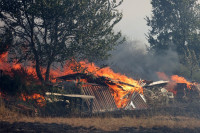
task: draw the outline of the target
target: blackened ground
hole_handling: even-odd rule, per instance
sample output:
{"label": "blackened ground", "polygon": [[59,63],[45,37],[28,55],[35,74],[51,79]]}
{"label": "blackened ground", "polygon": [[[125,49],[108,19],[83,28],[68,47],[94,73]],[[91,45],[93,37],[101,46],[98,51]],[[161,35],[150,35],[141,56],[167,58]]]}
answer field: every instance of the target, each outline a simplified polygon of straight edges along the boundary
{"label": "blackened ground", "polygon": [[76,132],[104,132],[96,129],[92,127],[91,128],[79,127],[73,127],[69,125],[61,124],[51,123],[53,124],[41,123],[33,123],[27,122],[29,123],[21,122],[17,122],[13,123],[5,122],[1,121],[0,124],[0,132],[5,133],[16,133],[14,132],[23,133],[57,133]]}
{"label": "blackened ground", "polygon": [[73,133],[92,133],[107,133],[133,133],[131,132],[138,133],[161,133],[159,132],[166,133],[198,133],[200,132],[200,128],[191,129],[187,128],[181,128],[183,129],[177,128],[159,127],[148,128],[138,127],[140,128],[132,127],[125,127],[121,128],[117,131],[109,131],[111,132],[96,129],[93,127],[88,128],[82,127],[73,127],[68,125],[62,124],[58,124],[54,123],[50,124],[44,123],[43,124],[39,123],[32,123],[18,122],[12,123],[0,121],[0,132],[5,133],[64,133],[68,132]]}

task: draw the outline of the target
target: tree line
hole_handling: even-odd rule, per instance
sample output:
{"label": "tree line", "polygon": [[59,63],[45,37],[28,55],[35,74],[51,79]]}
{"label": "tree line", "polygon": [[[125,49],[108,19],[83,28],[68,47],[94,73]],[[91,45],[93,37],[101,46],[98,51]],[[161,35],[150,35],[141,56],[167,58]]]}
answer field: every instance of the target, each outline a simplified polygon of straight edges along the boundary
{"label": "tree line", "polygon": [[[84,59],[106,59],[109,55],[109,51],[114,49],[114,47],[124,41],[123,35],[119,32],[114,32],[113,28],[122,18],[122,13],[117,9],[123,2],[123,0],[75,0],[0,0],[0,54],[8,50],[11,55],[10,59],[17,60],[17,62],[23,62],[28,61],[33,62],[38,78],[43,82],[48,82],[51,68],[53,63],[62,63],[71,58]],[[178,53],[180,63],[184,69],[187,69],[188,77],[192,79],[194,74],[199,70],[200,60],[199,52],[200,50],[200,38],[199,34],[200,24],[200,8],[198,0],[151,0],[152,10],[152,15],[145,18],[150,30],[146,35],[149,45],[148,49],[149,53],[156,55],[165,55],[167,50],[171,49]],[[42,76],[41,67],[46,68],[45,77]]]}
{"label": "tree line", "polygon": [[198,0],[151,0],[152,10],[152,14],[150,17],[146,17],[147,24],[150,28],[150,29],[147,35],[147,38],[150,45],[149,50],[153,53],[157,55],[164,55],[166,50],[171,49],[178,53],[180,63],[189,71],[188,78],[193,79],[193,74],[199,70],[200,60],[200,6]]}

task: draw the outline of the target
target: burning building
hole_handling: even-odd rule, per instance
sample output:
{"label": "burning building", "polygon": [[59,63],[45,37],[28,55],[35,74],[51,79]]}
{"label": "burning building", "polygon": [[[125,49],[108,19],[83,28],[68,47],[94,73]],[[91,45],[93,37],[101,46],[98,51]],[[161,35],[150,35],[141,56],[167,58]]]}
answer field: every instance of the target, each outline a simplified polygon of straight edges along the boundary
{"label": "burning building", "polygon": [[[122,74],[116,73],[114,72],[108,67],[101,68],[96,66],[94,63],[90,63],[86,61],[82,61],[78,62],[74,61],[71,61],[61,69],[54,70],[53,68],[51,71],[51,76],[50,82],[57,84],[60,79],[64,85],[64,82],[68,84],[73,83],[82,91],[72,94],[62,94],[62,96],[78,98],[84,99],[88,107],[94,112],[100,112],[120,110],[132,110],[145,109],[160,102],[166,104],[174,99],[186,98],[191,98],[199,94],[197,90],[199,90],[196,84],[189,82],[182,77],[175,75],[171,76],[171,78],[161,73],[158,75],[165,81],[149,82],[145,81],[141,82],[133,79]],[[6,59],[7,54],[5,54],[0,57],[0,71],[0,77],[4,76],[3,75],[2,70],[9,73],[10,70],[13,69],[17,70],[24,67],[20,64],[16,64],[8,63]],[[19,95],[23,101],[34,100],[41,106],[45,106],[45,100],[44,93],[41,95],[37,93],[29,94],[25,94],[23,93]],[[37,75],[34,69],[30,67],[26,67],[27,73],[31,73],[33,75]],[[67,90],[70,86],[63,87]],[[27,84],[31,84],[28,81]]]}
{"label": "burning building", "polygon": [[77,83],[81,89],[81,94],[83,95],[90,96],[94,96],[93,103],[90,102],[90,100],[86,100],[87,106],[90,107],[92,103],[92,111],[95,112],[115,111],[121,109],[130,110],[145,109],[147,108],[147,104],[143,94],[139,93],[140,92],[135,92],[132,90],[124,90],[123,87],[126,86],[134,88],[136,86],[120,81],[116,81],[104,76],[97,76],[86,74],[81,73],[78,73],[74,74],[70,74],[65,76],[59,77],[58,78],[58,79],[66,81],[76,81],[76,85]]}
{"label": "burning building", "polygon": [[[58,77],[63,80],[68,81],[74,81],[83,83],[81,87],[81,94],[94,96],[95,98],[93,102],[93,112],[104,111],[110,111],[120,109],[124,109],[130,105],[129,109],[142,109],[147,107],[144,97],[142,97],[143,93],[143,89],[140,85],[138,81],[121,74],[113,72],[109,67],[101,68],[97,67],[94,63],[90,63],[86,61],[79,61],[81,62],[72,61],[61,70],[57,69],[57,70],[52,69],[50,74],[51,79],[49,80],[55,84],[55,77]],[[4,71],[9,73],[12,69],[16,70],[20,70],[21,68],[25,68],[26,72],[36,76],[36,71],[30,67],[25,67],[21,64],[9,63],[7,57],[8,53],[3,54],[5,55],[1,55],[0,65],[0,69],[4,70]],[[39,94],[30,94],[32,95],[24,94],[20,94],[22,100],[26,101],[30,99],[37,99]],[[92,106],[90,102],[87,102],[88,106]],[[45,98],[41,95],[43,102]],[[61,76],[65,74],[67,76]],[[35,100],[38,101],[40,100]]]}

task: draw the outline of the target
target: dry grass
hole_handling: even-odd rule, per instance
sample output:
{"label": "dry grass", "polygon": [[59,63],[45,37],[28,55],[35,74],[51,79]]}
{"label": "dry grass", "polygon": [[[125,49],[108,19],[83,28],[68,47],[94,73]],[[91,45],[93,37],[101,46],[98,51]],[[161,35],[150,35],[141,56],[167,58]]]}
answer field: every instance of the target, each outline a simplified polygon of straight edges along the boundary
{"label": "dry grass", "polygon": [[0,99],[0,120],[11,120],[9,119],[13,120],[17,120],[19,116],[20,117],[23,116],[18,113],[14,111],[12,111],[6,108],[3,102],[2,103],[2,99]]}
{"label": "dry grass", "polygon": [[7,121],[11,123],[16,122],[29,122],[50,123],[65,124],[70,125],[74,127],[82,126],[87,128],[91,127],[95,127],[96,129],[100,129],[106,131],[115,131],[122,127],[139,127],[141,126],[145,128],[151,128],[157,126],[157,127],[161,127],[165,126],[171,128],[188,128],[192,129],[195,128],[200,127],[200,119],[188,117],[179,116],[173,117],[175,116],[162,116],[144,117],[136,118],[132,117],[128,117],[116,118],[110,117],[102,118],[98,117],[84,118],[72,118],[52,117],[54,118],[48,117],[44,118],[38,117],[29,117],[23,116],[18,113],[9,110],[5,108],[4,104],[0,101],[0,121]]}
{"label": "dry grass", "polygon": [[137,127],[141,126],[147,128],[151,128],[155,126],[160,127],[166,126],[170,128],[189,128],[193,129],[194,128],[200,127],[200,120],[198,119],[186,117],[176,116],[178,117],[166,116],[153,116],[155,117],[147,118],[133,118],[129,117],[115,118],[109,117],[111,118],[62,118],[58,117],[54,118],[47,117],[49,118],[31,117],[22,117],[19,119],[6,119],[10,122],[31,122],[48,123],[67,124],[76,127],[81,126],[89,128],[89,127],[93,127],[106,131],[115,131],[122,127]]}

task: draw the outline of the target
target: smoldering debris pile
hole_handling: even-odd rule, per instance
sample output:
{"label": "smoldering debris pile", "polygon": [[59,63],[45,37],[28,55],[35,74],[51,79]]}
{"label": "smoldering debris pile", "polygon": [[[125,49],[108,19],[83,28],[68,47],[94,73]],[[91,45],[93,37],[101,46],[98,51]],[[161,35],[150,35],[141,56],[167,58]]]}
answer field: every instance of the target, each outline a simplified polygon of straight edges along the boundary
{"label": "smoldering debris pile", "polygon": [[189,86],[185,83],[173,83],[169,81],[157,81],[145,85],[144,87],[143,85],[144,91],[144,95],[147,101],[148,105],[153,107],[160,106],[166,106],[181,103],[185,103],[198,102],[200,99],[200,91],[199,84],[195,83],[190,86]]}

